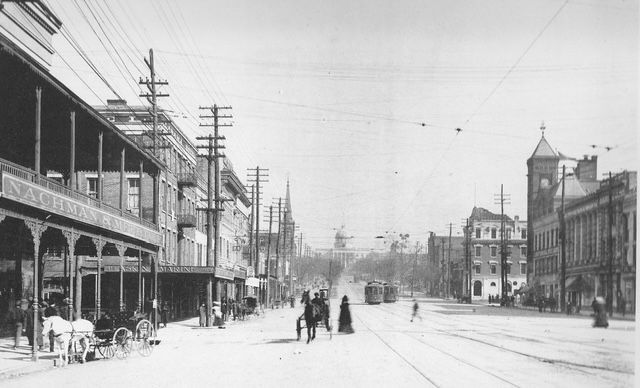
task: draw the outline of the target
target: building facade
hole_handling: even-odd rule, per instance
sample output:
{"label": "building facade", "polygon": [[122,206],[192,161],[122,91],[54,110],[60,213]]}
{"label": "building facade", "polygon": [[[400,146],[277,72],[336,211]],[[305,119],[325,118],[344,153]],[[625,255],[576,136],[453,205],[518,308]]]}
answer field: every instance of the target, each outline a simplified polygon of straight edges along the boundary
{"label": "building facade", "polygon": [[[621,310],[623,303],[627,311],[635,309],[635,273],[637,177],[635,172],[623,172],[605,180],[597,180],[597,156],[578,160],[567,158],[554,151],[543,136],[534,152],[527,162],[529,170],[528,180],[529,187],[528,212],[533,218],[529,224],[533,246],[528,259],[529,281],[536,295],[561,299],[563,228],[566,236],[564,243],[566,300],[574,306],[589,305],[594,297],[603,296],[612,309]],[[564,202],[564,226],[561,216]],[[565,171],[563,178],[562,165]]]}
{"label": "building facade", "polygon": [[[135,173],[138,184],[138,197],[140,205],[157,193],[163,163],[127,137],[116,127],[49,73],[48,66],[54,51],[50,41],[62,23],[42,2],[3,2],[0,14],[0,104],[3,108],[0,123],[2,139],[0,146],[0,296],[0,319],[4,318],[9,307],[20,301],[25,308],[29,298],[48,299],[56,304],[69,297],[76,314],[86,314],[96,318],[105,309],[143,308],[145,296],[155,296],[154,278],[151,272],[144,274],[140,271],[129,282],[121,268],[128,262],[135,263],[135,268],[157,268],[159,252],[162,246],[162,235],[159,230],[158,205],[153,200],[146,209],[138,205],[138,213],[130,212],[125,205],[127,172]],[[80,181],[86,171],[96,172],[92,192],[88,194]],[[111,259],[119,269],[110,276],[106,271]],[[116,178],[112,187],[106,188],[107,176]],[[107,190],[116,192],[117,201]]]}
{"label": "building facade", "polygon": [[[470,229],[471,282],[472,300],[488,300],[490,295],[493,298],[502,296],[502,287],[501,276],[503,269],[506,273],[506,281],[505,285],[507,296],[513,296],[516,290],[523,288],[526,284],[527,230],[525,221],[520,220],[517,215],[512,219],[504,214],[504,246],[502,242],[502,216],[475,206],[469,219]],[[504,253],[504,261],[501,259]]]}

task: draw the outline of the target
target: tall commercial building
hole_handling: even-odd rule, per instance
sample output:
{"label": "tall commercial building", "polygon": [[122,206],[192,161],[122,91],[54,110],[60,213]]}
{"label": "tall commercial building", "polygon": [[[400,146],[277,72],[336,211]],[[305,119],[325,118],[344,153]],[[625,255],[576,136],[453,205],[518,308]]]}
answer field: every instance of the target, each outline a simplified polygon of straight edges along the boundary
{"label": "tall commercial building", "polygon": [[[529,282],[535,295],[560,299],[563,277],[565,282],[566,298],[573,306],[589,305],[595,296],[603,296],[614,309],[622,309],[623,303],[627,310],[634,309],[635,300],[637,173],[626,171],[612,175],[612,179],[597,180],[597,156],[578,159],[569,158],[553,150],[543,135],[533,154],[528,160],[528,212],[530,216],[528,226],[531,247],[528,258]],[[562,264],[563,228],[565,237],[564,245],[565,267],[563,272]],[[560,214],[564,202],[564,226]],[[563,179],[562,166],[566,170]]]}
{"label": "tall commercial building", "polygon": [[[131,261],[137,267],[156,268],[163,241],[159,228],[157,201],[151,200],[158,187],[163,163],[129,138],[50,73],[48,67],[55,52],[50,40],[61,26],[60,20],[40,1],[27,2],[3,2],[0,15],[0,104],[2,111],[0,118],[0,167],[1,175],[0,204],[0,319],[5,319],[8,307],[21,300],[25,306],[28,298],[47,298],[59,304],[64,298],[71,298],[76,312],[96,316],[104,309],[132,307],[142,307],[144,299],[154,293],[153,276],[127,276],[120,270],[109,275],[105,268],[114,263],[118,268]],[[136,181],[136,203],[124,203],[132,186],[125,184],[129,178]],[[86,172],[94,172],[89,190],[83,180]],[[107,176],[116,178],[107,183]]]}

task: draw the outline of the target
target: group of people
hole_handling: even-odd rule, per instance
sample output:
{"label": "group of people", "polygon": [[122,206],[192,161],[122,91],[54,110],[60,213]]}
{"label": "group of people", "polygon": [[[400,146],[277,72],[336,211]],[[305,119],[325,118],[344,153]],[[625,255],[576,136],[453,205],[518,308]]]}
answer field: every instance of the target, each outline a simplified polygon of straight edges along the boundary
{"label": "group of people", "polygon": [[[217,326],[222,327],[227,320],[245,320],[247,308],[244,302],[239,302],[231,298],[221,300],[221,303],[214,302],[212,307],[211,316],[213,320],[213,326]],[[206,326],[207,314],[207,308],[204,302],[202,303],[198,309],[199,321],[199,326],[202,327]],[[216,308],[217,304],[220,307],[219,312]]]}
{"label": "group of people", "polygon": [[[40,300],[38,304],[33,298],[29,298],[27,310],[23,309],[23,301],[17,300],[13,309],[9,310],[7,320],[13,329],[14,339],[14,344],[13,349],[17,349],[20,345],[22,336],[26,334],[28,339],[29,346],[34,346],[34,338],[33,334],[35,325],[36,335],[35,341],[40,351],[43,347],[43,340],[42,331],[44,318],[52,316],[60,316],[67,320],[71,320],[73,312],[70,299],[66,298],[61,303],[57,304],[54,301]],[[49,343],[50,351],[53,352],[54,343],[51,332],[49,335]],[[34,323],[34,315],[36,308],[38,311],[38,319]]]}

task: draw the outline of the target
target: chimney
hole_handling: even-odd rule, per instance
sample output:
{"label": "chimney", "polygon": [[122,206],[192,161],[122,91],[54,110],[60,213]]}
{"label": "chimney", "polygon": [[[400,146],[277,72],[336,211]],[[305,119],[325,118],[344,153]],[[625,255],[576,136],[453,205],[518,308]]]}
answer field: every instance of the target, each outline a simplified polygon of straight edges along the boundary
{"label": "chimney", "polygon": [[597,156],[593,155],[590,159],[586,154],[583,159],[578,161],[578,164],[575,170],[575,174],[578,179],[584,181],[597,181]]}

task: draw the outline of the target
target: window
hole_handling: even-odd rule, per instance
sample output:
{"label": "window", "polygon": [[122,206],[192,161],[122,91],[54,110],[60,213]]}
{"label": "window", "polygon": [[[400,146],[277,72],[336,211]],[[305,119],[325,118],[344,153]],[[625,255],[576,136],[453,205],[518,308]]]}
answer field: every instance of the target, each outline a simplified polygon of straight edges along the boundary
{"label": "window", "polygon": [[497,265],[493,263],[491,263],[490,266],[490,274],[496,274],[497,272]]}
{"label": "window", "polygon": [[475,273],[477,274],[481,274],[481,264],[476,264],[474,265],[475,269]]}
{"label": "window", "polygon": [[490,249],[490,253],[491,257],[496,257],[497,255],[497,247],[495,246],[491,246]]}
{"label": "window", "polygon": [[495,287],[496,285],[496,283],[494,282],[492,282],[491,281],[490,286]]}
{"label": "window", "polygon": [[492,228],[491,231],[491,237],[492,239],[496,239],[497,237],[497,230],[496,228]]}
{"label": "window", "polygon": [[526,275],[526,263],[520,263],[520,274],[524,275],[525,273]]}
{"label": "window", "polygon": [[480,239],[481,237],[481,228],[475,228],[475,238]]}
{"label": "window", "polygon": [[473,288],[473,292],[474,296],[482,296],[482,282],[480,281],[475,281],[474,284]]}
{"label": "window", "polygon": [[135,215],[139,215],[140,205],[139,201],[140,195],[140,187],[139,178],[128,178],[128,198],[127,205],[128,203],[127,209]]}
{"label": "window", "polygon": [[527,231],[526,229],[522,229],[521,232],[521,239],[527,239]]}
{"label": "window", "polygon": [[512,232],[510,228],[507,228],[506,231],[506,239],[509,240],[511,239],[511,232]]}
{"label": "window", "polygon": [[525,246],[521,246],[520,249],[520,256],[522,257],[526,257],[527,255],[527,247]]}
{"label": "window", "polygon": [[507,275],[511,274],[511,264],[507,263],[505,269],[505,271]]}
{"label": "window", "polygon": [[87,178],[87,195],[94,198],[97,198],[98,185],[98,181],[97,177],[95,178]]}
{"label": "window", "polygon": [[475,257],[481,257],[481,246],[475,246]]}

